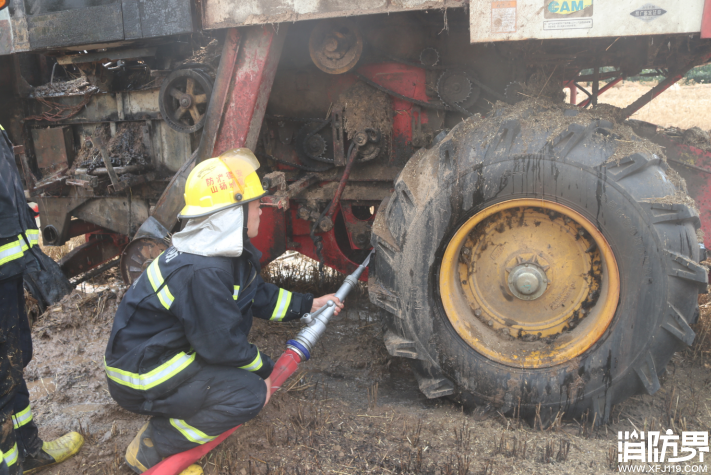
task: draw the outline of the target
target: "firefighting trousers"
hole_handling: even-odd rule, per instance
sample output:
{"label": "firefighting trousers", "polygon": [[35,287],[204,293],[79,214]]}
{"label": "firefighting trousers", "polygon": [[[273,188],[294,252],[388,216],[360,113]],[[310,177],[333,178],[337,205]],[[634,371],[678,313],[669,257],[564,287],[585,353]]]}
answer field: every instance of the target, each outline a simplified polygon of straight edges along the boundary
{"label": "firefighting trousers", "polygon": [[[130,411],[153,416],[151,422],[155,447],[161,456],[166,457],[212,441],[225,431],[250,420],[256,416],[263,406],[266,399],[266,385],[263,379],[251,372],[233,367],[206,365],[201,371],[188,380],[176,390],[163,398],[147,402],[138,391],[111,391],[112,395],[119,405]],[[110,390],[114,385],[110,382]]]}
{"label": "firefighting trousers", "polygon": [[24,310],[24,294],[21,275],[0,281],[0,456],[2,460],[0,464],[0,475],[4,472],[18,473],[21,463],[21,459],[13,423],[14,401],[18,388],[22,381],[23,359],[22,348],[22,342],[29,337],[29,327]]}

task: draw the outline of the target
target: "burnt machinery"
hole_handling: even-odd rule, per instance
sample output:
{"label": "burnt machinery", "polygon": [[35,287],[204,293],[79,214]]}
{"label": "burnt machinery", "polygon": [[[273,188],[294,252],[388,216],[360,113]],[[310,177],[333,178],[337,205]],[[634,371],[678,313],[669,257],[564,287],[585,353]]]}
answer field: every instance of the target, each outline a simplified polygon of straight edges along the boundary
{"label": "burnt machinery", "polygon": [[[182,186],[195,163],[235,147],[249,146],[261,160],[264,185],[273,192],[264,202],[261,234],[255,241],[267,262],[292,249],[350,274],[373,248],[377,249],[367,278],[371,301],[382,309],[386,346],[391,355],[411,359],[422,392],[429,397],[453,396],[465,404],[492,404],[503,412],[553,419],[560,410],[573,417],[587,411],[606,422],[613,404],[639,392],[653,393],[672,353],[693,342],[698,293],[706,290],[707,278],[697,228],[711,235],[707,196],[710,174],[708,153],[677,144],[650,124],[627,120],[631,114],[711,56],[709,14],[701,0],[684,0],[684,8],[648,8],[626,2],[548,1],[466,2],[311,5],[174,0],[51,3],[19,0],[0,12],[1,98],[0,120],[11,135],[30,198],[39,204],[43,244],[58,245],[83,234],[87,241],[61,262],[66,274],[80,278],[100,266],[120,264],[122,276],[130,284],[169,243],[182,202]],[[599,97],[621,80],[646,70],[664,78],[649,92],[622,110],[598,105]]]}

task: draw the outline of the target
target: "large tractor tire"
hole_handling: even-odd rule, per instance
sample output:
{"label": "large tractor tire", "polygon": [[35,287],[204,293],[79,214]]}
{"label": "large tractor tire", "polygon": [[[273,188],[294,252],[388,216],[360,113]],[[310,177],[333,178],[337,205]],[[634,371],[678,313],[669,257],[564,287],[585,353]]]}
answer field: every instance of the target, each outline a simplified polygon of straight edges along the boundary
{"label": "large tractor tire", "polygon": [[502,412],[530,417],[538,411],[544,423],[560,413],[575,418],[589,410],[590,421],[607,422],[612,406],[638,393],[654,394],[672,354],[692,344],[695,334],[690,326],[698,317],[697,295],[707,288],[707,270],[701,266],[697,233],[699,218],[680,181],[651,143],[634,136],[626,126],[597,118],[589,111],[522,105],[497,110],[488,119],[473,118],[459,124],[438,144],[413,156],[396,181],[393,195],[381,204],[373,227],[374,262],[369,283],[370,299],[386,311],[385,344],[391,355],[412,359],[419,386],[427,397],[451,396],[468,405],[490,405]]}

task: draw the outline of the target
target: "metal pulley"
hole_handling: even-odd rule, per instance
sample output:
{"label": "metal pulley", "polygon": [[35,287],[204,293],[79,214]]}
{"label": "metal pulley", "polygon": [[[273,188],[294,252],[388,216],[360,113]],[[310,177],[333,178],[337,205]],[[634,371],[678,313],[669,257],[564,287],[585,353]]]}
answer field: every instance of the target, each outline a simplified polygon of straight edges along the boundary
{"label": "metal pulley", "polygon": [[191,133],[200,130],[205,122],[213,84],[212,78],[202,71],[197,69],[180,69],[173,72],[163,81],[159,94],[159,106],[162,117],[171,128],[182,133]]}
{"label": "metal pulley", "polygon": [[338,19],[330,21],[318,23],[311,33],[309,43],[310,56],[317,67],[328,74],[342,74],[352,69],[357,63],[361,56],[363,48],[363,38],[355,25],[352,21]]}
{"label": "metal pulley", "polygon": [[164,240],[143,237],[134,240],[128,244],[121,255],[119,267],[123,281],[130,286],[143,272],[168,246]]}

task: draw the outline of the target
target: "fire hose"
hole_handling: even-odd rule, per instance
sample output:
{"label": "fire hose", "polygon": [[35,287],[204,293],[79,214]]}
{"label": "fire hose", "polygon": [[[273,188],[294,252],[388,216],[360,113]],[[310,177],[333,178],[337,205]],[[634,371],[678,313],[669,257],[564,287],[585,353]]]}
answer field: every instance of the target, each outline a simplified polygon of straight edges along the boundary
{"label": "fire hose", "polygon": [[[272,394],[281,388],[282,384],[297,370],[300,363],[308,360],[317,342],[325,331],[327,324],[333,315],[336,307],[333,301],[329,300],[326,304],[314,312],[305,314],[300,320],[307,325],[294,338],[286,342],[287,349],[277,361],[270,376],[272,384],[271,390]],[[212,441],[189,450],[168,457],[144,473],[144,475],[177,475],[211,451],[241,426],[237,426],[225,432]],[[352,289],[356,286],[359,278],[368,265],[374,251],[371,251],[365,260],[353,273],[346,277],[342,285],[334,295],[343,302]]]}

